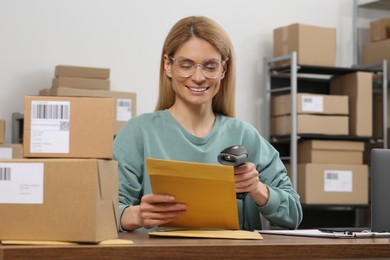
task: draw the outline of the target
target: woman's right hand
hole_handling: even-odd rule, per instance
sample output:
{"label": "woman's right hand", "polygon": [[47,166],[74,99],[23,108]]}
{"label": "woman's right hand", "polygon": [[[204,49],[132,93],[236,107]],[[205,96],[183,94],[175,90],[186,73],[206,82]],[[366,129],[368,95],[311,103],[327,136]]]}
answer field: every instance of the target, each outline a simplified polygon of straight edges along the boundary
{"label": "woman's right hand", "polygon": [[136,206],[131,206],[125,209],[124,213],[122,214],[121,223],[122,227],[127,230],[133,230],[140,227],[149,228],[161,225],[166,224],[173,221],[186,213],[186,205],[182,203],[175,202],[175,198],[171,195],[149,194],[142,197],[140,205]]}

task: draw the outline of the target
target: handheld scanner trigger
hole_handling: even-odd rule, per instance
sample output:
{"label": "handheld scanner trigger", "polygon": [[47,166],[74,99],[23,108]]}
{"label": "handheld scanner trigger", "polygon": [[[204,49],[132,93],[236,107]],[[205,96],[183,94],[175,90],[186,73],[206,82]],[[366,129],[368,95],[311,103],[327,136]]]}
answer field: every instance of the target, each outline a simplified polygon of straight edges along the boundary
{"label": "handheld scanner trigger", "polygon": [[[226,165],[230,165],[235,167],[240,165],[245,164],[246,161],[248,156],[248,152],[246,147],[239,145],[234,145],[236,146],[231,146],[227,148],[220,152],[218,156],[218,160],[221,164]],[[237,193],[236,196],[237,199],[244,199],[247,194],[248,193]]]}

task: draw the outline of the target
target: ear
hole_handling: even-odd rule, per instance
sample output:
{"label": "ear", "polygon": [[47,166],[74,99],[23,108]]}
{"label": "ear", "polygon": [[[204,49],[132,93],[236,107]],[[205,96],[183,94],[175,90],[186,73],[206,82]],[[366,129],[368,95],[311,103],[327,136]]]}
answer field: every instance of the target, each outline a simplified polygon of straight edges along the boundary
{"label": "ear", "polygon": [[225,71],[222,71],[220,78],[221,81],[225,76],[225,72],[227,71],[223,70]]}
{"label": "ear", "polygon": [[170,59],[167,54],[164,54],[164,67],[166,75],[170,78],[172,77],[172,71],[171,73],[172,67],[172,62],[171,64]]}
{"label": "ear", "polygon": [[220,80],[222,80],[225,76],[225,72],[226,74],[227,68],[225,64],[223,70],[221,73]]}

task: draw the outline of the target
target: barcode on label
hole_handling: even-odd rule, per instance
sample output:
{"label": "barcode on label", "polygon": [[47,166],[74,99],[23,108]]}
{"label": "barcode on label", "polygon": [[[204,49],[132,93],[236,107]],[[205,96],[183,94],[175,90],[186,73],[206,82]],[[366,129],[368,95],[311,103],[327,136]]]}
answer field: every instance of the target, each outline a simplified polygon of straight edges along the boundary
{"label": "barcode on label", "polygon": [[313,101],[312,97],[308,97],[307,96],[303,97],[303,102],[308,103],[312,103]]}
{"label": "barcode on label", "polygon": [[331,180],[337,180],[339,176],[338,173],[328,172],[326,174],[326,179]]}
{"label": "barcode on label", "polygon": [[11,168],[9,167],[1,167],[0,170],[0,181],[10,181],[11,179]]}
{"label": "barcode on label", "polygon": [[118,100],[117,105],[120,107],[131,107],[131,101],[125,100]]}
{"label": "barcode on label", "polygon": [[63,104],[60,105],[56,104],[33,104],[32,107],[32,118],[35,119],[60,119],[69,120],[69,105]]}

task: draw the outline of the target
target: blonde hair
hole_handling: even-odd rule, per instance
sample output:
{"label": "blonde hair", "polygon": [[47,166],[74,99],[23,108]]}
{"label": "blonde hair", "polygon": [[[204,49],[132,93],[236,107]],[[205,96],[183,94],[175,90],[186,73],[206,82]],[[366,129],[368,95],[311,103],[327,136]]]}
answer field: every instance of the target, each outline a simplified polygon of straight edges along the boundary
{"label": "blonde hair", "polygon": [[164,54],[170,56],[174,56],[175,52],[186,42],[192,38],[199,38],[205,40],[215,47],[217,51],[221,54],[223,60],[227,60],[225,67],[225,75],[221,81],[220,90],[213,99],[212,103],[213,111],[229,117],[235,117],[235,87],[236,83],[235,74],[235,60],[233,47],[229,37],[222,27],[212,20],[206,17],[200,16],[191,16],[179,20],[172,28],[166,37],[162,51],[160,69],[159,95],[155,111],[171,108],[175,101],[175,92],[173,91],[171,79],[166,75],[164,67]]}

